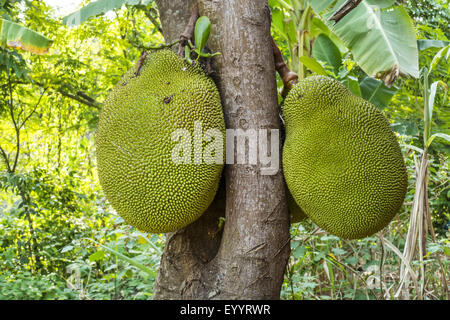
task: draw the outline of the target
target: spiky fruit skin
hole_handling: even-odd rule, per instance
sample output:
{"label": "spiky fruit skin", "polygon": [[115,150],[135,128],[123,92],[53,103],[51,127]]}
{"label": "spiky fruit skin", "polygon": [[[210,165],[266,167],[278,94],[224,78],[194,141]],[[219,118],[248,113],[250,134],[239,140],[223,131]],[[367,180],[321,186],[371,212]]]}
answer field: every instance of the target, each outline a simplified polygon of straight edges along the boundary
{"label": "spiky fruit skin", "polygon": [[286,182],[295,200],[310,219],[323,229],[334,235],[348,239],[364,238],[377,232],[386,226],[396,214],[404,201],[407,185],[407,174],[402,154],[396,138],[384,116],[376,107],[363,99],[354,95],[344,86],[332,78],[323,76],[311,76],[295,85],[286,98],[284,106],[284,117],[286,125],[286,140],[283,149],[283,163]]}
{"label": "spiky fruit skin", "polygon": [[[225,137],[225,125],[219,93],[213,81],[205,75],[199,67],[190,66],[171,51],[163,50],[148,55],[138,75],[135,76],[136,66],[126,73],[112,91],[103,105],[96,135],[96,147],[99,181],[108,200],[116,211],[126,222],[142,231],[154,233],[162,233],[174,231],[186,226],[200,217],[211,203],[217,190],[224,163],[195,164],[192,156],[190,164],[176,164],[172,159],[172,151],[182,140],[172,141],[172,133],[178,129],[188,129],[193,142],[194,121],[201,121],[203,132],[209,129],[218,129]],[[206,145],[203,141],[202,148]]]}
{"label": "spiky fruit skin", "polygon": [[291,224],[301,222],[307,218],[306,214],[303,211],[298,205],[295,201],[291,193],[287,189],[286,198],[287,196],[288,209],[290,217],[290,220]]}

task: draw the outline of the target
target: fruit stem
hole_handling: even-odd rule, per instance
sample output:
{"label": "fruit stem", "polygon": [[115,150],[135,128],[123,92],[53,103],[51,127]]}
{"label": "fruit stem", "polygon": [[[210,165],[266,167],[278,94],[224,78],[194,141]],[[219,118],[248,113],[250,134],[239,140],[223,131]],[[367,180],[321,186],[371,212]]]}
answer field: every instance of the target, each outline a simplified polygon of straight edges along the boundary
{"label": "fruit stem", "polygon": [[283,58],[280,50],[272,37],[271,36],[272,41],[273,51],[276,71],[277,71],[282,79],[283,83],[283,89],[281,93],[284,99],[287,94],[294,84],[298,83],[298,75],[290,70],[287,66]]}
{"label": "fruit stem", "polygon": [[180,39],[179,39],[169,44],[163,44],[156,46],[149,46],[149,45],[142,47],[146,50],[158,50],[162,49],[169,48],[179,43],[180,43]]}
{"label": "fruit stem", "polygon": [[135,76],[138,76],[140,71],[147,56],[147,50],[158,50],[167,48],[172,46],[180,42],[180,40],[177,40],[169,44],[162,44],[158,46],[144,46],[142,49],[141,55],[137,63],[136,71],[135,72]]}

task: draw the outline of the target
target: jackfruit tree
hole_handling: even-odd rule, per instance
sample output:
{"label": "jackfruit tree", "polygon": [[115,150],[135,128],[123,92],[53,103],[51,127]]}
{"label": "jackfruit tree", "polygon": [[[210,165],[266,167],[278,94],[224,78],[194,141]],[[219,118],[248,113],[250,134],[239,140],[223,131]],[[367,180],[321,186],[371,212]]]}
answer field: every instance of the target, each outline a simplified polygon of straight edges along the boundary
{"label": "jackfruit tree", "polygon": [[[265,0],[243,1],[176,0],[172,1],[156,0],[165,44],[180,44],[169,49],[143,54],[137,64],[118,83],[103,106],[97,133],[97,156],[100,182],[110,203],[127,222],[142,231],[168,233],[153,293],[153,299],[278,299],[290,250],[290,224],[309,219],[329,233],[351,239],[365,237],[379,231],[389,223],[402,205],[406,189],[406,172],[398,142],[387,121],[376,107],[361,97],[365,87],[358,87],[359,97],[354,95],[355,86],[351,77],[344,78],[350,89],[329,77],[305,76],[309,73],[327,74],[325,68],[312,57],[310,37],[312,9],[319,11],[330,6],[341,7],[328,19],[339,21],[360,2],[339,1],[339,6],[323,1],[319,7],[304,1],[279,2],[282,9],[271,12]],[[237,136],[226,134],[227,166],[190,163],[175,164],[169,159],[175,143],[164,138],[181,126],[190,134],[195,131],[196,121],[203,122],[203,130],[216,129],[225,136],[225,129],[249,132],[269,128],[272,156],[283,148],[283,165],[271,174],[263,174],[265,165],[260,162],[251,163],[251,138],[243,148],[228,149]],[[351,47],[355,56],[361,55],[361,66],[374,73],[389,87],[399,75],[416,75],[415,65],[407,69],[398,46],[386,53],[390,60],[372,64],[355,44],[360,36],[327,26],[322,22],[322,30],[332,30],[344,39],[339,45]],[[304,30],[291,54],[293,60],[285,64],[271,34],[272,19],[280,34],[292,40],[292,27]],[[327,41],[329,34],[321,37],[315,52],[317,58],[332,59],[333,47]],[[208,37],[201,37],[193,27],[197,20],[210,33],[208,21],[213,25],[207,51],[202,50]],[[301,24],[290,26],[279,15],[284,10],[292,10],[294,21],[298,12],[302,12]],[[368,40],[395,42],[398,37],[384,38],[368,30]],[[285,86],[281,96],[277,95],[277,71]],[[241,164],[228,163],[228,158],[247,158],[249,162]],[[190,138],[183,137],[183,151],[189,150]],[[387,14],[402,16],[402,9]],[[408,28],[409,20],[403,18],[402,23]]]}
{"label": "jackfruit tree", "polygon": [[[43,1],[0,0],[0,167],[0,298],[63,299],[336,299],[447,298],[446,262],[437,259],[448,254],[445,232],[449,198],[446,147],[446,94],[448,80],[449,34],[435,34],[435,40],[424,39],[423,33],[434,29],[427,22],[445,24],[445,12],[427,17],[405,5],[416,1],[366,0],[228,0],[159,0],[125,0],[89,0],[64,21],[83,26],[68,28]],[[415,23],[419,40],[411,42],[405,10],[424,21]],[[417,68],[413,42],[418,44],[422,66],[420,80],[413,79]],[[98,17],[114,9],[117,16]],[[410,128],[416,123],[418,133],[406,133]],[[410,45],[405,51],[403,37]]]}
{"label": "jackfruit tree", "polygon": [[[183,230],[167,235],[165,249],[154,288],[154,299],[184,298],[205,299],[277,299],[289,253],[289,224],[310,218],[325,228],[315,217],[313,210],[298,199],[295,188],[286,188],[282,170],[271,176],[260,175],[259,166],[237,165],[226,165],[216,198],[206,212],[196,221]],[[228,1],[219,3],[207,1],[161,1],[157,1],[166,44],[176,40],[185,28],[179,21],[188,22],[191,10],[178,10],[198,3],[201,14],[210,17],[213,27],[212,36],[208,43],[209,49],[222,54],[214,58],[214,69],[216,73],[212,75],[220,91],[227,129],[245,129],[267,127],[282,129],[276,92],[275,71],[285,76],[287,90],[295,74],[276,58],[274,62],[273,42],[269,35],[271,15],[265,1]],[[376,203],[377,191],[383,204],[379,215],[368,213],[369,221],[377,220],[378,225],[356,234],[341,234],[350,237],[361,237],[377,231],[388,223],[402,203],[405,190],[405,169],[398,145],[383,116],[371,106],[360,101],[345,103],[346,90],[342,97],[343,114],[349,114],[349,118],[356,117],[355,105],[364,106],[376,119],[373,132],[367,124],[367,134],[375,133],[371,141],[375,141],[379,132],[382,146],[385,140],[387,145],[372,153],[386,151],[386,157],[395,156],[394,163],[383,163],[383,159],[375,159],[376,165],[390,167],[379,179],[373,177],[374,186],[362,191],[361,196],[365,197],[376,189],[375,194],[369,195],[369,206]],[[335,188],[328,179],[318,182],[310,181],[313,187],[326,189],[327,182],[334,192]],[[218,219],[225,217],[224,230],[218,228]],[[324,89],[321,94],[332,95],[342,95]],[[327,120],[318,118],[317,122],[326,128]],[[365,208],[359,208],[355,214],[363,217]],[[386,188],[388,194],[395,193],[386,197],[382,195],[381,188]],[[289,122],[285,119],[287,128],[286,135],[289,143]],[[315,163],[316,158],[304,159],[306,163]],[[388,174],[394,174],[392,182],[386,181]],[[319,193],[315,193],[318,202],[324,202]],[[338,220],[346,216],[337,210]],[[322,139],[315,148],[325,147]],[[302,160],[299,154],[297,162],[300,167]],[[351,196],[341,202],[355,200]],[[339,129],[331,124],[330,131]],[[356,130],[347,134],[352,135],[360,132]],[[357,188],[345,192],[358,192]],[[364,120],[358,126],[365,127]],[[331,197],[327,201],[336,201]],[[370,147],[360,147],[365,150]]]}
{"label": "jackfruit tree", "polygon": [[[284,197],[285,184],[281,170],[275,175],[259,175],[259,168],[242,165],[226,166],[215,200],[202,216],[186,228],[167,235],[166,249],[161,260],[161,268],[154,287],[154,298],[161,299],[188,297],[199,299],[224,298],[262,298],[273,299],[278,297],[284,273],[284,266],[289,254],[289,218]],[[275,71],[270,36],[270,13],[264,6],[264,1],[232,3],[227,1],[218,6],[208,7],[199,2],[200,13],[210,18],[213,27],[208,44],[212,51],[222,53],[214,59],[216,73],[212,75],[220,92],[227,129],[237,129],[258,128],[262,121],[269,128],[280,128],[278,103],[276,93],[277,87],[274,75]],[[190,17],[193,1],[158,1],[158,6],[166,43],[170,43],[180,38]],[[246,31],[227,37],[226,19],[232,19],[236,29]],[[253,24],[233,17],[242,16],[251,11]],[[187,274],[205,284],[204,288],[186,280]],[[226,217],[224,228],[219,228],[218,222],[221,217]],[[256,285],[249,287],[249,282],[265,278]],[[214,286],[217,277],[223,279]],[[247,262],[251,260],[258,261],[257,264]],[[265,106],[260,111],[258,106]]]}

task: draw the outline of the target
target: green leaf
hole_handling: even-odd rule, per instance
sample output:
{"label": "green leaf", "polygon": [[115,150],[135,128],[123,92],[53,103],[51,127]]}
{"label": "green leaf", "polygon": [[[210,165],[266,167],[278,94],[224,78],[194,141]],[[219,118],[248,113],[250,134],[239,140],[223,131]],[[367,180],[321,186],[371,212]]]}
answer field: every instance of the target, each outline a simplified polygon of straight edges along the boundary
{"label": "green leaf", "polygon": [[442,81],[439,80],[432,83],[430,87],[430,90],[428,98],[428,103],[426,104],[425,117],[424,122],[425,120],[424,138],[426,142],[426,147],[427,145],[428,147],[432,140],[429,142],[431,130],[432,119],[432,115],[434,106],[434,102],[436,93],[438,86],[439,85],[443,86],[444,90],[447,91],[448,89],[447,85]]}
{"label": "green leaf", "polygon": [[343,255],[347,252],[341,248],[332,248],[332,251],[335,256]]}
{"label": "green leaf", "polygon": [[325,62],[329,66],[333,67],[335,75],[337,74],[339,69],[342,64],[340,50],[328,36],[324,34],[320,34],[315,41],[313,47],[313,55],[315,59]]}
{"label": "green leaf", "polygon": [[450,247],[444,247],[444,254],[448,256],[450,256]]}
{"label": "green leaf", "polygon": [[429,139],[427,141],[426,146],[429,147],[434,139],[437,137],[444,139],[448,142],[450,142],[450,135],[442,133],[437,133],[432,135],[431,135]]}
{"label": "green leaf", "polygon": [[293,9],[292,6],[287,2],[289,1],[279,0],[269,0],[268,2],[269,6],[273,8],[273,7],[278,6],[287,10],[291,10]]}
{"label": "green leaf", "polygon": [[70,245],[69,246],[65,246],[61,251],[61,253],[67,252],[73,250],[74,247]]}
{"label": "green leaf", "polygon": [[333,42],[339,49],[341,53],[347,52],[349,50],[348,49],[345,45],[340,38],[337,37],[323,21],[319,17],[315,16],[311,21],[310,31],[312,37],[316,37],[320,34],[322,33],[329,37]]}
{"label": "green leaf", "polygon": [[110,271],[108,270],[116,269],[117,268],[117,264],[111,264],[113,265],[109,265],[109,266],[105,268],[105,271]]}
{"label": "green leaf", "polygon": [[[99,1],[92,2],[78,10],[64,17],[63,18],[63,23],[68,26],[71,27],[79,25],[90,18],[96,16],[101,15],[111,10],[116,9],[120,9],[124,5],[136,5],[142,2],[139,0],[97,0]],[[146,1],[143,2],[144,6]]]}
{"label": "green leaf", "polygon": [[295,24],[293,19],[286,19],[285,15],[284,15],[283,11],[277,8],[274,8],[272,14],[272,24],[275,28],[285,40],[292,44],[297,42],[297,36],[296,31]]}
{"label": "green leaf", "polygon": [[343,84],[348,88],[349,88],[351,92],[357,96],[361,97],[361,91],[359,83],[357,78],[356,77],[348,76],[340,82]]}
{"label": "green leaf", "polygon": [[295,44],[297,41],[297,33],[295,23],[293,19],[284,19],[283,22],[284,26],[284,30],[285,32],[288,36],[288,38],[291,44]]}
{"label": "green leaf", "polygon": [[197,53],[201,53],[206,44],[210,34],[211,27],[211,23],[208,17],[204,16],[201,16],[197,21],[195,27],[194,36],[195,34],[195,41],[196,51]]}
{"label": "green leaf", "polygon": [[306,248],[303,246],[297,246],[295,250],[294,250],[292,254],[295,259],[299,259],[299,258],[303,257],[306,251]]}
{"label": "green leaf", "polygon": [[[320,13],[322,17],[333,32],[339,37],[352,52],[355,60],[366,73],[373,76],[398,68],[404,74],[417,78],[419,75],[417,42],[413,23],[405,8],[398,6],[388,10],[381,10],[371,2],[364,0],[354,9],[336,24],[328,19],[346,0],[338,0],[333,7],[334,0],[308,0],[310,4],[316,13]],[[330,6],[332,10],[325,12],[321,12]],[[383,1],[384,5],[388,3]]]}
{"label": "green leaf", "polygon": [[306,67],[315,73],[319,74],[320,75],[327,75],[327,73],[326,71],[321,64],[314,59],[306,56],[303,56],[298,59],[306,66]]}
{"label": "green leaf", "polygon": [[210,58],[218,55],[222,55],[221,54],[220,52],[212,53],[213,54],[201,52],[199,55],[199,56],[207,58]]}
{"label": "green leaf", "polygon": [[400,146],[401,146],[408,149],[416,151],[420,153],[423,153],[424,151],[424,150],[413,145],[400,144]]}
{"label": "green leaf", "polygon": [[448,41],[435,40],[425,39],[419,39],[418,41],[417,39],[418,50],[420,51],[425,50],[429,48],[441,48],[445,47],[450,44],[450,42]]}
{"label": "green leaf", "polygon": [[191,56],[191,50],[189,46],[187,46],[189,45],[185,46],[185,60],[190,64],[194,63],[193,62],[190,56]]}
{"label": "green leaf", "polygon": [[437,66],[444,56],[448,59],[448,54],[450,51],[450,44],[442,49],[434,56],[429,68],[428,74],[430,74],[433,69]]}
{"label": "green leaf", "polygon": [[[309,3],[313,9],[316,13],[319,13],[327,9],[329,9],[333,8],[334,4],[335,1],[325,0],[308,0]],[[340,7],[338,6],[336,6],[336,9]]]}
{"label": "green leaf", "polygon": [[364,99],[370,102],[376,106],[381,110],[387,107],[390,101],[397,91],[399,89],[395,87],[388,88],[382,81],[367,76],[362,79],[360,83],[361,95]]}
{"label": "green leaf", "polygon": [[358,262],[358,258],[354,256],[352,256],[346,259],[345,260],[346,263],[352,265],[356,265]]}
{"label": "green leaf", "polygon": [[366,1],[369,5],[378,7],[379,8],[387,8],[392,6],[395,4],[396,0],[366,0]]}
{"label": "green leaf", "polygon": [[418,135],[419,131],[419,129],[415,121],[411,121],[408,119],[398,119],[396,123],[392,123],[391,126],[393,130],[403,135],[413,136]]}
{"label": "green leaf", "polygon": [[319,18],[316,16],[312,18],[311,23],[311,35],[314,36],[312,37],[317,36],[322,33],[327,35],[328,37],[330,33],[330,30],[328,26]]}
{"label": "green leaf", "polygon": [[92,262],[98,261],[103,259],[105,256],[105,251],[103,250],[98,250],[98,251],[94,253],[89,256],[89,261]]}
{"label": "green leaf", "polygon": [[106,251],[112,254],[117,256],[120,259],[125,261],[144,272],[151,276],[155,278],[157,273],[153,270],[140,263],[135,260],[124,255],[94,240],[89,238],[84,238],[82,239],[87,240],[92,242],[98,245],[104,249]]}
{"label": "green leaf", "polygon": [[2,19],[0,19],[0,47],[4,48],[7,46],[16,48],[20,48],[27,51],[37,54],[46,54],[53,41],[42,35],[32,30],[10,21]]}
{"label": "green leaf", "polygon": [[284,22],[284,16],[283,12],[279,9],[278,8],[274,8],[272,12],[272,26],[276,27],[275,28],[286,41],[289,41],[289,36],[285,33]]}

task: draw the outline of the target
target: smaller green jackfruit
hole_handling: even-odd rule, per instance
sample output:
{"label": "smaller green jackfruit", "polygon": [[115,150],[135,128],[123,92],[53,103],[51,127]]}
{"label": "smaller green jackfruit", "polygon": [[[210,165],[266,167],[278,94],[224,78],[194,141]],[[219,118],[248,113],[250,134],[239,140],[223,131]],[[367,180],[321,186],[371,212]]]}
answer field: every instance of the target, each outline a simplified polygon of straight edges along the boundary
{"label": "smaller green jackfruit", "polygon": [[285,179],[295,201],[309,218],[324,230],[343,238],[352,239],[361,238],[371,235],[385,227],[399,210],[404,200],[407,186],[407,173],[400,147],[394,134],[387,120],[377,108],[363,99],[354,95],[344,86],[330,77],[318,76],[311,76],[295,85],[286,98],[284,105],[284,118],[286,126],[286,139],[283,149],[283,164]]}

